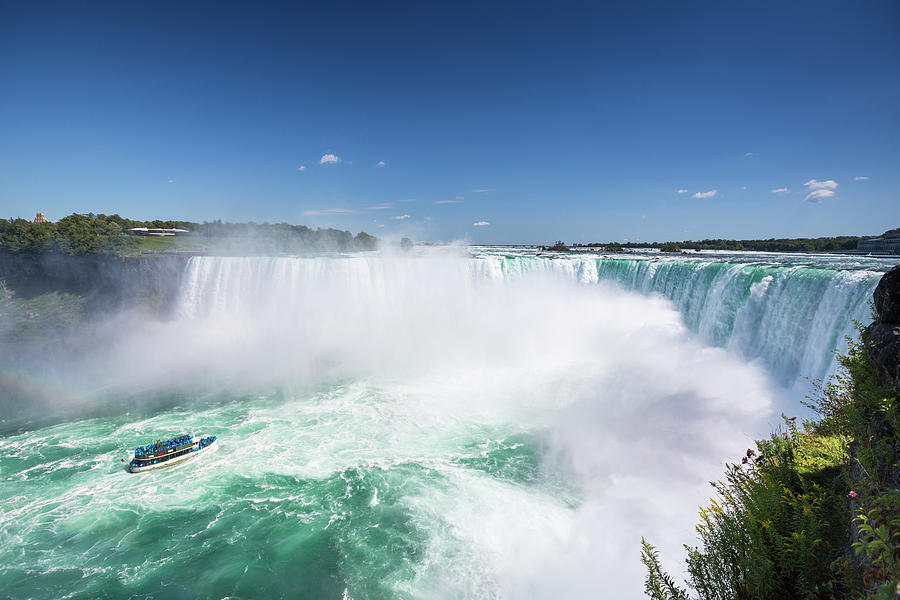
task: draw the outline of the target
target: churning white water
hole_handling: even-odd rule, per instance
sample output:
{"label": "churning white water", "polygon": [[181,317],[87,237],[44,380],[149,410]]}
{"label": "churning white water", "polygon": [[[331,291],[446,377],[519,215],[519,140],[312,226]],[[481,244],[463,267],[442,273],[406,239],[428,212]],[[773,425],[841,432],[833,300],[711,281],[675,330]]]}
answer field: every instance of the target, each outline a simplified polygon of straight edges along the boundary
{"label": "churning white water", "polygon": [[[738,456],[774,423],[773,408],[798,407],[783,389],[799,376],[825,374],[850,318],[865,318],[866,299],[879,275],[875,270],[778,263],[590,256],[552,258],[529,251],[437,249],[414,254],[331,257],[196,257],[187,266],[176,316],[172,321],[110,326],[117,334],[84,365],[107,386],[171,394],[179,405],[137,419],[128,415],[72,422],[0,440],[0,472],[12,483],[4,488],[0,564],[31,563],[32,570],[4,567],[0,581],[47,595],[164,592],[201,596],[305,594],[309,597],[401,598],[642,597],[641,535],[672,553],[663,557],[678,574],[678,549],[692,540],[697,506],[706,502],[724,461]],[[217,460],[139,480],[120,473],[112,464],[123,448],[185,427],[219,436]],[[198,398],[221,395],[233,400],[192,409]],[[48,531],[67,532],[71,545],[56,545]],[[34,580],[53,565],[57,577]]]}
{"label": "churning white water", "polygon": [[[459,446],[525,436],[537,445],[540,476],[533,482],[509,481],[488,473],[451,469],[449,489],[430,489],[415,500],[429,538],[428,555],[411,590],[455,590],[450,596],[558,597],[559,592],[636,598],[642,577],[636,551],[642,532],[671,549],[690,538],[697,506],[708,495],[707,482],[719,473],[723,458],[743,451],[751,435],[765,427],[774,395],[765,372],[722,350],[705,346],[686,329],[678,312],[663,297],[647,297],[598,278],[580,276],[585,267],[570,261],[468,257],[445,251],[415,257],[279,258],[266,257],[194,258],[185,273],[180,320],[214,335],[217,357],[246,380],[293,377],[360,382],[380,389],[380,409],[390,414],[371,422],[368,410],[351,429],[351,439],[375,441],[374,455],[387,462],[416,460],[440,471]],[[314,451],[299,460],[335,470],[343,461]]]}
{"label": "churning white water", "polygon": [[[854,334],[854,321],[869,320],[868,300],[881,274],[874,270],[825,268],[803,264],[781,264],[777,261],[731,262],[723,260],[659,259],[591,256],[583,257],[540,257],[528,252],[488,248],[467,259],[437,258],[424,259],[395,258],[389,261],[379,258],[195,258],[187,269],[180,309],[182,316],[226,315],[248,310],[281,317],[278,307],[285,304],[309,308],[319,301],[331,303],[336,293],[344,301],[364,300],[365,306],[345,307],[330,314],[358,314],[365,309],[368,318],[377,321],[388,315],[387,307],[406,302],[418,303],[421,293],[433,295],[427,301],[443,310],[457,311],[461,306],[449,299],[462,299],[471,289],[517,281],[528,275],[589,285],[608,282],[648,295],[662,295],[682,314],[685,325],[707,344],[727,348],[748,359],[759,359],[782,384],[790,384],[799,377],[822,378],[834,371],[833,349],[842,349],[846,336]],[[417,314],[405,307],[411,318]]]}

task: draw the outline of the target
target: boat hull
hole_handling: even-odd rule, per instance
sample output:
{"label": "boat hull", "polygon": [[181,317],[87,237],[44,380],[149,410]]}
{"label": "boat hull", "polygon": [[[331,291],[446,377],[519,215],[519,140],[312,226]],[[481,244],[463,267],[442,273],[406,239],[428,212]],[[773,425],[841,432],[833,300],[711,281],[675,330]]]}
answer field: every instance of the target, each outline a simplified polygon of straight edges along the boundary
{"label": "boat hull", "polygon": [[178,457],[167,460],[156,464],[152,464],[144,466],[129,466],[130,473],[141,473],[166,468],[180,464],[197,457],[202,454],[208,453],[212,448],[216,447],[216,443],[213,442],[208,445]]}

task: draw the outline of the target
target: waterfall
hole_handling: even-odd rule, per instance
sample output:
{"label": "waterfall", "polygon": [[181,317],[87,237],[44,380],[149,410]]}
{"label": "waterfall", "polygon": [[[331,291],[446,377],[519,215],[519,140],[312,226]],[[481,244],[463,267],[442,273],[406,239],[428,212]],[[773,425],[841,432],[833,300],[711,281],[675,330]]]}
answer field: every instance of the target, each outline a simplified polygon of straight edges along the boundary
{"label": "waterfall", "polygon": [[659,294],[669,299],[682,314],[687,327],[709,344],[727,348],[750,360],[759,359],[785,384],[799,377],[823,378],[835,370],[834,350],[845,350],[844,340],[855,333],[853,321],[868,322],[871,318],[867,303],[882,273],[865,270],[845,270],[792,266],[776,266],[737,262],[600,258],[570,258],[554,259],[530,257],[490,256],[488,269],[493,277],[514,278],[535,270],[556,272],[588,285],[607,280],[644,294]]}
{"label": "waterfall", "polygon": [[590,286],[606,281],[646,295],[660,295],[668,299],[681,314],[686,326],[707,344],[725,348],[749,360],[759,360],[785,385],[802,377],[823,378],[835,370],[834,350],[844,350],[844,337],[854,334],[853,320],[867,322],[870,317],[867,302],[881,274],[873,271],[723,261],[596,257],[549,257],[491,253],[469,258],[383,258],[375,255],[336,258],[256,257],[194,257],[186,267],[179,309],[184,318],[252,310],[262,313],[303,311],[321,290],[328,289],[350,297],[350,310],[366,310],[373,320],[384,307],[427,301],[420,297],[422,287],[443,288],[449,293],[455,288],[511,282],[530,276],[552,276]]}

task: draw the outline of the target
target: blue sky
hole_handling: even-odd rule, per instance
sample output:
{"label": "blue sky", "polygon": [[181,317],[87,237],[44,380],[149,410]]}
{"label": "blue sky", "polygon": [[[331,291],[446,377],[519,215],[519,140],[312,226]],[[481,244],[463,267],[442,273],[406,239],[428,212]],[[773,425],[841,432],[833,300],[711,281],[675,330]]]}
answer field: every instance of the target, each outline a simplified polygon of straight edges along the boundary
{"label": "blue sky", "polygon": [[149,2],[26,3],[0,0],[0,214],[30,217],[39,209],[53,220],[72,212],[118,213],[135,218],[290,222],[430,240],[508,243],[806,236],[879,233],[900,223],[900,2],[779,2],[463,3],[257,4]]}

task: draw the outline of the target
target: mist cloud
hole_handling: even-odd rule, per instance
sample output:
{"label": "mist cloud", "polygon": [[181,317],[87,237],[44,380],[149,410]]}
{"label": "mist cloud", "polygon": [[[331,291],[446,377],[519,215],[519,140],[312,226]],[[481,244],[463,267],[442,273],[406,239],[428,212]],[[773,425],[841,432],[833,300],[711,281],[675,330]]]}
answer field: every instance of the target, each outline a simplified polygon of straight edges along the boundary
{"label": "mist cloud", "polygon": [[[125,311],[100,326],[93,349],[70,364],[68,389],[83,389],[83,397],[116,391],[177,389],[206,395],[219,388],[231,394],[286,389],[292,400],[271,410],[250,445],[226,467],[260,475],[270,471],[298,477],[320,477],[376,460],[385,465],[423,463],[441,474],[441,485],[406,489],[401,495],[429,543],[429,558],[417,565],[411,589],[469,597],[479,595],[544,598],[589,597],[642,598],[641,535],[670,552],[693,539],[696,510],[710,495],[709,481],[721,475],[722,458],[742,452],[752,436],[765,431],[775,391],[760,367],[746,364],[723,350],[704,347],[687,331],[672,304],[605,285],[586,287],[552,274],[537,272],[510,279],[493,275],[482,262],[458,255],[459,249],[437,249],[408,254],[339,258],[198,257],[191,260],[173,321],[161,321]],[[536,437],[543,483],[532,485],[493,476],[451,459],[459,440],[484,440],[496,435]],[[309,407],[309,393],[331,382],[343,382],[332,400],[342,436],[327,428],[320,444],[309,446],[301,461],[283,441]],[[671,567],[682,559],[678,551],[663,556]]]}

